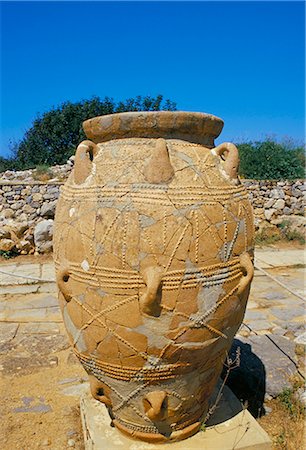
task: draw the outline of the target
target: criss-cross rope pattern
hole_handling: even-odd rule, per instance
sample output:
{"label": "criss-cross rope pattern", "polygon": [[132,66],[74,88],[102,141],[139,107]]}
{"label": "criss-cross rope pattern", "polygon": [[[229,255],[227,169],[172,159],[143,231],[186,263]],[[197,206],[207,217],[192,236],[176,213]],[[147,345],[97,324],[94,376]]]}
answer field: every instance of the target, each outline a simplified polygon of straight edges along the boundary
{"label": "criss-cross rope pattern", "polygon": [[[151,424],[149,428],[145,427],[146,432],[150,432],[159,433],[158,429],[153,425],[146,415],[141,412],[137,406],[133,403],[133,399],[138,396],[153,381],[159,381],[176,378],[179,373],[183,373],[181,365],[166,365],[162,359],[167,348],[166,346],[161,352],[154,365],[151,356],[144,352],[138,353],[146,360],[151,362],[153,371],[144,367],[140,369],[134,369],[133,374],[127,374],[127,368],[122,368],[116,371],[110,364],[103,363],[105,370],[101,369],[102,363],[96,362],[94,358],[88,358],[76,351],[77,354],[86,370],[108,386],[120,400],[113,409],[115,417],[118,418],[118,412],[125,407],[131,407],[138,416],[147,422]],[[121,306],[137,299],[135,296],[131,296],[97,313],[93,312],[76,298],[73,300],[92,317],[81,327],[80,331],[85,329],[92,323],[96,321],[111,333],[121,342],[128,347],[137,352],[136,348],[107,326],[101,317],[106,318],[108,313]],[[174,341],[183,335],[188,329],[195,327],[206,327],[218,336],[226,339],[226,335],[213,327],[205,323],[205,320],[220,306],[236,292],[237,285],[213,307],[200,317],[194,320],[190,320],[189,316],[182,314],[190,323],[180,330],[173,340]],[[142,381],[140,385],[127,395],[122,395],[106,378],[111,377],[118,379],[122,379],[126,381]],[[167,394],[176,398],[180,398],[179,394],[175,391],[166,390]],[[144,427],[136,424],[133,429],[144,431]],[[173,430],[178,429],[174,425]],[[148,377],[150,381],[145,381]]]}
{"label": "criss-cross rope pattern", "polygon": [[[226,303],[237,296],[238,284],[243,273],[238,256],[242,249],[247,252],[252,246],[248,235],[253,225],[246,192],[240,184],[235,186],[224,182],[224,177],[216,170],[209,152],[200,157],[201,145],[184,143],[186,150],[194,152],[196,163],[188,162],[178,170],[191,170],[199,184],[176,186],[154,185],[142,182],[131,184],[121,182],[127,172],[132,169],[141,173],[143,158],[137,157],[131,162],[127,157],[115,184],[100,183],[84,186],[80,189],[68,184],[62,190],[61,199],[65,213],[57,226],[62,228],[55,250],[56,267],[60,267],[62,258],[69,261],[70,281],[85,285],[96,292],[102,291],[113,303],[103,308],[102,296],[100,308],[93,307],[89,294],[85,299],[79,294],[72,294],[71,301],[74,306],[84,313],[84,320],[73,339],[74,349],[86,370],[107,386],[117,396],[118,401],[113,407],[114,416],[125,425],[142,431],[158,433],[157,429],[143,412],[139,410],[134,401],[152,383],[173,381],[178,375],[190,372],[193,363],[167,364],[167,352],[170,347],[180,348],[183,336],[190,330],[205,329],[216,339],[225,341],[225,350],[228,346],[226,330],[217,328],[222,315],[218,313]],[[182,320],[157,356],[150,355],[150,349],[143,351],[116,330],[116,321],[109,319],[109,315],[126,307],[136,307],[140,311],[140,294],[147,287],[140,271],[130,260],[130,241],[136,235],[139,254],[145,249],[157,265],[163,267],[161,315],[167,314]],[[85,331],[93,327],[101,329],[134,354],[143,359],[143,367],[129,367],[123,364],[113,364],[99,358],[99,352],[78,351],[78,341]],[[215,301],[200,312],[192,316],[178,309],[176,303],[181,293],[192,289],[197,296],[197,289],[208,289],[215,294]],[[75,235],[83,247],[86,270],[80,263],[69,260],[69,251],[63,250],[71,235]],[[141,425],[127,424],[118,413],[128,406],[147,424]],[[119,392],[112,380],[142,383],[127,394]],[[163,296],[168,293],[176,293],[173,306],[163,302]],[[185,401],[175,390],[167,389],[167,394],[181,400],[179,406]],[[103,263],[110,255],[117,266],[106,267]],[[223,358],[223,349],[220,355],[211,355],[209,361],[203,361],[203,367],[214,358]],[[184,262],[180,253],[183,242],[186,249]],[[172,142],[169,148],[176,151],[176,143]],[[188,258],[191,262],[188,268],[185,263]],[[213,255],[215,262],[207,263]]]}

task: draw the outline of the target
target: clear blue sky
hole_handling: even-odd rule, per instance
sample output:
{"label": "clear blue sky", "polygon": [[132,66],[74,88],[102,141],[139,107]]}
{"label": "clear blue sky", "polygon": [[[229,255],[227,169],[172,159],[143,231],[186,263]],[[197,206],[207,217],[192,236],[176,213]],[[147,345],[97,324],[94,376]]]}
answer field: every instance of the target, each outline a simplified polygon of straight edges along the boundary
{"label": "clear blue sky", "polygon": [[96,95],[102,97],[109,96],[119,100],[138,95],[156,95],[160,93],[176,102],[179,110],[210,112],[226,121],[222,136],[218,141],[231,140],[260,139],[272,134],[279,139],[288,136],[301,142],[304,138],[304,2],[222,2],[1,2],[2,40],[2,71],[1,94],[2,131],[0,145],[0,154],[7,154],[9,141],[19,140],[37,115],[67,100],[76,101]]}

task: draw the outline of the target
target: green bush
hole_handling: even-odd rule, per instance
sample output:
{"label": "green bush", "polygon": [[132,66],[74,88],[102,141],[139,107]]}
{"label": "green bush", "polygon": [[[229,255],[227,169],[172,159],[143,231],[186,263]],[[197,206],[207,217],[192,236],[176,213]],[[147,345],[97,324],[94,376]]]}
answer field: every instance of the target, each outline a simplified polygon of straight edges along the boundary
{"label": "green bush", "polygon": [[303,409],[303,405],[296,399],[295,393],[295,389],[293,388],[284,388],[282,392],[278,395],[278,398],[280,402],[283,406],[289,413],[292,418],[296,417],[301,413]]}
{"label": "green bush", "polygon": [[0,156],[0,173],[13,168],[14,164],[11,158],[5,158]]}
{"label": "green bush", "polygon": [[43,165],[37,165],[33,174],[33,178],[34,180],[45,181],[52,178],[53,177],[53,173],[50,167],[46,164],[41,164]]}
{"label": "green bush", "polygon": [[301,147],[295,147],[284,144],[277,143],[271,140],[267,140],[262,142],[250,142],[237,145],[239,151],[240,161],[240,167],[239,172],[241,177],[259,180],[278,180],[303,178],[305,174],[305,160],[304,149]]}
{"label": "green bush", "polygon": [[0,257],[5,258],[3,259],[8,259],[16,257],[19,253],[17,249],[15,248],[13,248],[13,249],[5,251],[6,250],[0,250]]}
{"label": "green bush", "polygon": [[[10,169],[21,170],[43,165],[51,166],[55,164],[63,164],[74,153],[77,146],[82,140],[86,139],[82,126],[82,121],[96,116],[127,111],[141,111],[176,110],[176,104],[169,100],[164,100],[162,94],[155,97],[148,96],[144,97],[140,96],[115,103],[113,99],[106,97],[102,100],[98,97],[74,103],[66,102],[38,117],[19,143],[15,143],[12,149],[13,156],[9,158],[0,157],[0,172]],[[242,178],[278,180],[304,178],[305,172],[305,156],[303,147],[290,144],[280,144],[270,139],[260,142],[250,142],[238,144],[240,159],[240,166],[239,173]]]}
{"label": "green bush", "polygon": [[280,228],[282,237],[286,240],[289,241],[298,241],[301,245],[305,244],[305,238],[304,234],[300,231],[292,227],[289,220],[284,220],[277,226]]}
{"label": "green bush", "polygon": [[58,107],[51,110],[38,117],[33,123],[32,127],[26,132],[20,143],[15,145],[14,157],[11,161],[11,168],[18,169],[24,169],[46,164],[50,166],[57,164],[63,164],[75,151],[76,146],[83,140],[86,139],[82,126],[84,120],[103,115],[126,111],[143,111],[176,110],[176,104],[169,100],[163,100],[162,94],[155,97],[146,96],[146,97],[139,96],[116,103],[113,99],[106,97],[102,100],[98,97],[76,103],[66,102]]}

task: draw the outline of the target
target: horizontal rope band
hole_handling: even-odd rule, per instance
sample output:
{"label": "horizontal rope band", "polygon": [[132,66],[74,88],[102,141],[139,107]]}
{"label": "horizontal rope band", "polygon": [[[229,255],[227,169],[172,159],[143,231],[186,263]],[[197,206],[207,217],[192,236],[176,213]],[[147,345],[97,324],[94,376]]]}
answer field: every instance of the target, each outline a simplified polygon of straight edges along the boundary
{"label": "horizontal rope band", "polygon": [[[125,427],[133,431],[144,433],[155,434],[161,434],[159,429],[157,428],[153,425],[144,425],[136,424],[129,422],[125,420],[120,417],[115,412],[114,414],[115,420],[116,420]],[[193,415],[183,422],[178,424],[169,424],[170,428],[174,431],[178,431],[182,430],[190,425],[199,421],[202,415],[200,412],[199,414],[195,415]]]}
{"label": "horizontal rope band", "polygon": [[[172,271],[167,272],[162,279],[162,288],[166,290],[172,290],[176,288],[188,288],[200,286],[204,286],[218,285],[238,278],[242,275],[242,271],[239,260],[240,259],[236,258],[228,262],[200,268],[198,269],[192,269]],[[137,289],[147,286],[142,277],[136,271],[134,272],[117,269],[116,267],[113,272],[111,268],[97,267],[93,270],[83,271],[77,264],[71,264],[68,270],[71,278],[77,281],[85,282],[90,285],[96,287],[101,287],[112,289]],[[56,268],[60,269],[60,263],[56,260]]]}
{"label": "horizontal rope band", "polygon": [[68,201],[86,199],[86,202],[98,202],[103,208],[103,202],[108,203],[126,203],[126,201],[139,203],[143,202],[145,204],[156,203],[168,206],[179,205],[193,205],[197,203],[204,205],[208,205],[228,201],[233,201],[238,198],[241,200],[248,199],[248,194],[245,192],[232,192],[218,193],[190,192],[186,196],[186,191],[180,195],[168,192],[157,195],[155,191],[144,193],[124,191],[104,192],[102,190],[96,193],[97,195],[93,197],[93,192],[89,192],[77,191],[69,192],[66,185],[62,192],[60,197]]}
{"label": "horizontal rope band", "polygon": [[[163,193],[185,196],[186,192],[190,195],[194,194],[204,196],[209,196],[234,194],[240,192],[245,192],[245,188],[242,184],[235,186],[217,186],[212,188],[211,186],[200,186],[196,185],[178,186],[158,185],[154,185],[147,183],[133,183],[129,184],[118,184],[115,186],[101,186],[97,185],[82,187],[81,188],[77,185],[67,184],[62,188],[62,192],[66,192],[72,194],[81,192],[85,194],[91,193],[106,194],[132,194],[140,191],[143,195],[148,194],[158,195]],[[215,190],[222,191],[218,194],[215,194]]]}
{"label": "horizontal rope band", "polygon": [[148,381],[152,382],[160,380],[164,380],[174,378],[180,374],[187,373],[194,369],[192,368],[191,364],[177,364],[157,365],[153,367],[143,367],[141,368],[125,366],[121,366],[104,362],[94,357],[83,354],[74,349],[75,354],[80,360],[83,365],[89,372],[93,372],[97,369],[103,370],[103,374],[115,379],[126,381],[130,381],[140,379],[143,381]]}

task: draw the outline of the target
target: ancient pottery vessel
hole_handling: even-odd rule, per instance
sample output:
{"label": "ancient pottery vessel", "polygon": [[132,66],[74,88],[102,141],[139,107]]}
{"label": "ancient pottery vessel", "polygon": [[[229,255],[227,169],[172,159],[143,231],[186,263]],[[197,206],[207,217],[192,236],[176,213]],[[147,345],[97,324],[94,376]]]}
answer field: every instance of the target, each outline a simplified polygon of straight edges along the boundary
{"label": "ancient pottery vessel", "polygon": [[245,190],[237,178],[238,152],[234,145],[226,142],[214,148],[214,140],[222,130],[223,120],[208,114],[177,112],[131,112],[93,118],[83,123],[88,140],[82,142],[76,150],[74,170],[61,191],[55,218],[54,251],[61,308],[65,324],[73,349],[90,377],[92,395],[106,405],[117,428],[134,438],[152,442],[165,442],[183,439],[195,433],[207,414],[208,402],[221,371],[224,360],[243,318],[253,273],[253,225],[252,210]]}

